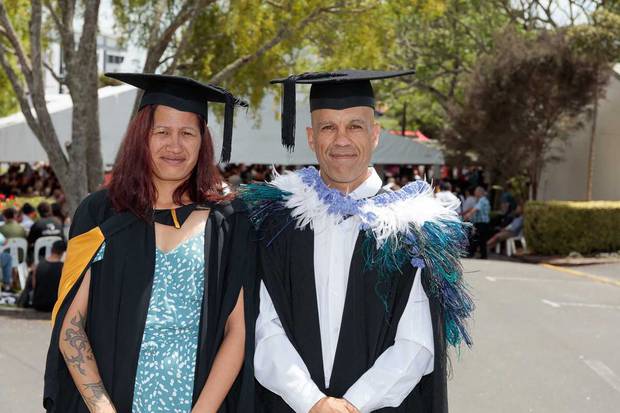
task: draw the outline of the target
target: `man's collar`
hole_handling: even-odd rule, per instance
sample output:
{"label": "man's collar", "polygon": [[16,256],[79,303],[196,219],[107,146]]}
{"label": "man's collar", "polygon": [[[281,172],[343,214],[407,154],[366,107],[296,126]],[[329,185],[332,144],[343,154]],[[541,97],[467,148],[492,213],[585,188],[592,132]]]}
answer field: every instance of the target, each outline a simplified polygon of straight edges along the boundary
{"label": "man's collar", "polygon": [[358,199],[368,198],[374,196],[378,193],[381,188],[383,184],[382,180],[379,176],[376,171],[373,167],[369,167],[368,169],[370,173],[364,182],[348,195],[352,198],[357,200]]}

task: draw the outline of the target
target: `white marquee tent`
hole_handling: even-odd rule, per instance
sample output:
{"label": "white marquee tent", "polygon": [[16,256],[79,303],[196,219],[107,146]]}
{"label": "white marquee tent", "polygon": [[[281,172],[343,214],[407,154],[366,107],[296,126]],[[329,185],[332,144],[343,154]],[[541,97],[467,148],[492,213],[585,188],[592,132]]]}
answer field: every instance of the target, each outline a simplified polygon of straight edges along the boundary
{"label": "white marquee tent", "polygon": [[[307,145],[305,127],[309,125],[310,119],[307,101],[299,101],[297,111],[297,144],[293,153],[288,153],[280,144],[279,103],[270,95],[264,99],[256,119],[252,119],[249,112],[238,108],[236,113],[231,162],[251,164],[275,164],[294,165],[311,164],[316,162],[314,155]],[[99,110],[103,159],[106,166],[112,164],[129,120],[129,115],[137,90],[129,85],[105,87],[99,90]],[[19,113],[0,119],[0,161],[13,161],[26,162],[47,161],[47,156],[28,126],[22,114]],[[409,164],[440,165],[444,163],[443,153],[431,144],[382,132],[379,145],[373,156],[373,164]],[[71,136],[71,121],[72,103],[68,95],[62,95],[48,105],[53,121],[62,144],[70,142]],[[221,130],[217,117],[210,115],[209,124],[216,143],[216,154],[219,154]]]}

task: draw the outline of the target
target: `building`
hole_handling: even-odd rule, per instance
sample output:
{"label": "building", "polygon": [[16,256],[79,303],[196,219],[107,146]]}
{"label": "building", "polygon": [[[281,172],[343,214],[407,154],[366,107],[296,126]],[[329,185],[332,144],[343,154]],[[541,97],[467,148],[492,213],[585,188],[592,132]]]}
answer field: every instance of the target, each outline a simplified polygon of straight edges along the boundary
{"label": "building", "polygon": [[[595,140],[594,170],[592,196],[593,200],[620,200],[620,65],[616,64],[606,91],[606,95],[599,103]],[[583,128],[573,133],[568,140],[563,150],[563,160],[546,166],[541,178],[538,194],[538,200],[585,200],[587,192],[588,161],[590,144],[591,121],[587,121]]]}

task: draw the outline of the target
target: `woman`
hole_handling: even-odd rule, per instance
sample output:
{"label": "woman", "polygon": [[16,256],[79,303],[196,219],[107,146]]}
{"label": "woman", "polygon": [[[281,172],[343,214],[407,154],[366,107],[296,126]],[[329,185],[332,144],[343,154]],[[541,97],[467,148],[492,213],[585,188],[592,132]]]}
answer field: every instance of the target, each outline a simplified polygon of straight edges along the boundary
{"label": "woman", "polygon": [[44,405],[48,412],[81,412],[158,413],[247,412],[253,409],[253,373],[252,369],[255,255],[251,225],[239,203],[221,195],[221,179],[214,161],[213,146],[206,123],[207,101],[226,102],[223,158],[229,157],[233,104],[247,105],[223,89],[178,77],[136,74],[108,75],[144,89],[140,110],[130,124],[118,155],[109,187],[87,197],[75,213],[57,302],[52,315],[54,326],[45,375]]}

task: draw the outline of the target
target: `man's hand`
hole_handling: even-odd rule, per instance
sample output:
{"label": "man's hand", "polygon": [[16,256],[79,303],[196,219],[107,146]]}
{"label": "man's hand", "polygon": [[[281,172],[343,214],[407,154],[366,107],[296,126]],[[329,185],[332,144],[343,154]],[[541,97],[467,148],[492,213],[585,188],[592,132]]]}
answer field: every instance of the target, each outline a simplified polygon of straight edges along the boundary
{"label": "man's hand", "polygon": [[324,397],[315,404],[309,413],[360,413],[358,409],[346,400],[337,398],[329,397]]}

